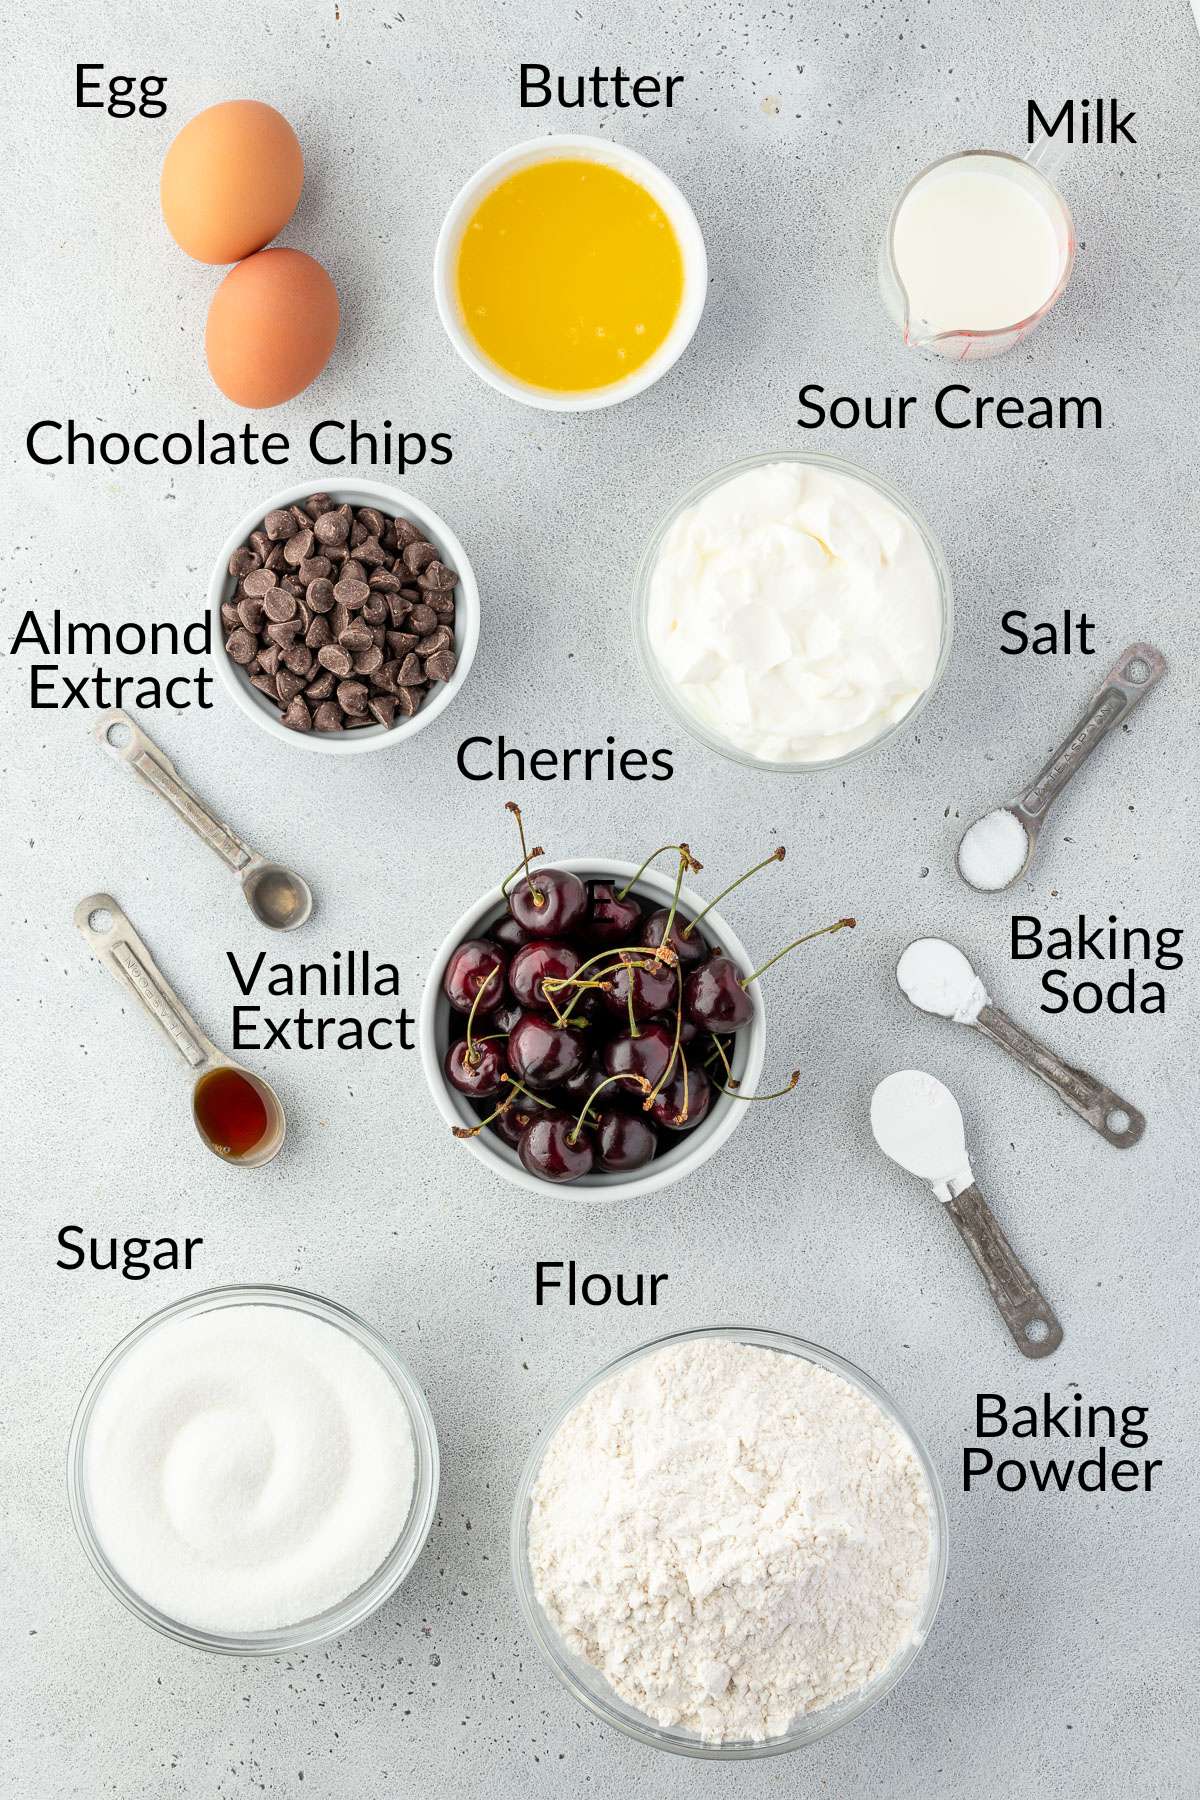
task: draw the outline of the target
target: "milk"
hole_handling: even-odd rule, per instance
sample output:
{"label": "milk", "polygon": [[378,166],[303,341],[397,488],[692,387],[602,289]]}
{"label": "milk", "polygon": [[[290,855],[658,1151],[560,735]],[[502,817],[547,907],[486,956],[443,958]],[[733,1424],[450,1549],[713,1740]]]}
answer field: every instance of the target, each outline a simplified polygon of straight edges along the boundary
{"label": "milk", "polygon": [[893,227],[892,250],[896,270],[907,294],[909,319],[915,332],[988,331],[1014,326],[1040,310],[1050,299],[1064,271],[1068,248],[1045,201],[1032,183],[1038,179],[1003,159],[972,156],[936,167],[914,185],[899,208]]}

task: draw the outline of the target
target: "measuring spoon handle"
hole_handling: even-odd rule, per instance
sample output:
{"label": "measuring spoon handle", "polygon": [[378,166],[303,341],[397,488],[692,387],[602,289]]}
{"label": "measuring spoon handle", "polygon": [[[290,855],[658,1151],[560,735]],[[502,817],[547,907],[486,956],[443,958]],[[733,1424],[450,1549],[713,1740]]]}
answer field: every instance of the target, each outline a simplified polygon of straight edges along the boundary
{"label": "measuring spoon handle", "polygon": [[121,762],[171,806],[179,818],[236,874],[254,860],[254,853],[222,822],[215,817],[200,798],[178,775],[170,760],[124,710],[112,709],[101,716],[94,729],[94,735],[111,757]]}
{"label": "measuring spoon handle", "polygon": [[1146,1117],[1133,1105],[1086,1072],[1067,1063],[990,1002],[981,1009],[974,1022],[977,1029],[1003,1048],[1054,1090],[1059,1098],[1116,1148],[1131,1148],[1144,1135]]}
{"label": "measuring spoon handle", "polygon": [[1057,1317],[1013,1249],[1002,1228],[977,1186],[972,1183],[945,1204],[987,1283],[997,1307],[1021,1353],[1030,1358],[1040,1358],[1052,1354],[1062,1342],[1063,1332]]}
{"label": "measuring spoon handle", "polygon": [[132,994],[165,1033],[194,1072],[208,1064],[226,1061],[170,986],[127,916],[110,894],[92,894],[80,902],[74,913],[74,923],[97,957]]}
{"label": "measuring spoon handle", "polygon": [[1137,642],[1127,647],[1104,681],[1081,719],[1032,782],[1009,808],[1037,831],[1054,800],[1106,735],[1125,719],[1135,705],[1164,676],[1168,664],[1160,652],[1148,643]]}

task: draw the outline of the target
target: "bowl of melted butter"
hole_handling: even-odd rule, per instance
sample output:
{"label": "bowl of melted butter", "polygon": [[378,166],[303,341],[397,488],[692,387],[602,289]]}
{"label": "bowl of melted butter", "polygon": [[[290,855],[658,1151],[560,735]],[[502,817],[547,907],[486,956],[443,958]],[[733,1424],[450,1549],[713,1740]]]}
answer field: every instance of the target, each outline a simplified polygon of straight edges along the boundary
{"label": "bowl of melted butter", "polygon": [[642,155],[600,139],[577,135],[554,135],[519,144],[489,161],[463,186],[446,214],[434,256],[435,297],[444,328],[462,359],[490,386],[527,405],[558,411],[593,410],[626,400],[658,380],[679,358],[696,331],[706,295],[707,267],[703,236],[690,206],[673,181]]}

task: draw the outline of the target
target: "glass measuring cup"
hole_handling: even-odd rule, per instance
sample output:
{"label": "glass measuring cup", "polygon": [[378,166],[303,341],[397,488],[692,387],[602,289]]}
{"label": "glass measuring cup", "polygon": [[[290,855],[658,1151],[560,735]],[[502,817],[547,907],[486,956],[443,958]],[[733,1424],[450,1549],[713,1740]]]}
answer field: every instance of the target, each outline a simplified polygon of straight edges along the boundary
{"label": "glass measuring cup", "polygon": [[[927,166],[908,183],[894,207],[880,248],[879,279],[884,304],[901,331],[906,346],[954,360],[979,360],[1000,355],[1021,343],[1049,312],[1070,281],[1077,240],[1071,213],[1053,178],[1069,155],[1070,145],[1042,135],[1022,157],[1001,151],[975,149],[956,153]],[[1060,263],[1059,277],[1046,300],[1029,315],[993,329],[935,328],[915,315],[897,264],[895,244],[896,225],[902,209],[917,188],[962,166],[986,167],[988,173],[1018,185],[1038,203],[1051,226]]]}

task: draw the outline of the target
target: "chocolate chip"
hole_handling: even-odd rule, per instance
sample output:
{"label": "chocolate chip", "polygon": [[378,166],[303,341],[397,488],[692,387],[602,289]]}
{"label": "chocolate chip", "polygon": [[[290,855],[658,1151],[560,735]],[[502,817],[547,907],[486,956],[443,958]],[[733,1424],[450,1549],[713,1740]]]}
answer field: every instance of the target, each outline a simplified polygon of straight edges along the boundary
{"label": "chocolate chip", "polygon": [[335,504],[327,493],[317,493],[310,496],[305,502],[304,509],[307,516],[314,521],[323,513],[328,512]]}
{"label": "chocolate chip", "polygon": [[292,568],[298,568],[310,554],[314,544],[314,537],[311,528],[297,530],[294,535],[287,540],[284,547],[284,559]]}
{"label": "chocolate chip", "polygon": [[243,580],[243,591],[246,595],[258,597],[264,596],[274,589],[277,583],[277,578],[274,572],[264,567],[250,572]]}
{"label": "chocolate chip", "polygon": [[413,686],[402,686],[397,689],[396,697],[397,709],[400,713],[410,716],[414,715],[418,710],[424,697],[424,689]]}
{"label": "chocolate chip", "polygon": [[411,609],[412,602],[401,595],[388,595],[388,611],[393,628],[399,628]]}
{"label": "chocolate chip", "polygon": [[397,685],[401,687],[420,685],[424,683],[426,678],[419,660],[416,655],[410,653],[404,657],[395,677]]}
{"label": "chocolate chip", "polygon": [[324,545],[342,546],[349,537],[352,521],[352,511],[348,505],[344,504],[338,508],[329,510],[316,517],[313,528],[316,539]]}
{"label": "chocolate chip", "polygon": [[366,584],[367,574],[365,567],[357,558],[348,556],[342,564],[341,573],[342,579],[355,581]]}
{"label": "chocolate chip", "polygon": [[459,578],[456,573],[435,557],[421,572],[418,577],[418,586],[424,591],[444,594],[453,590]]}
{"label": "chocolate chip", "polygon": [[264,568],[277,571],[284,567],[283,547],[282,543],[272,544],[264,561]]}
{"label": "chocolate chip", "polygon": [[319,649],[317,653],[317,660],[322,666],[338,677],[345,677],[351,673],[352,659],[337,643],[332,643]]}
{"label": "chocolate chip", "polygon": [[407,543],[402,559],[405,567],[412,575],[416,575],[437,558],[437,553],[433,545],[423,540]]}
{"label": "chocolate chip", "polygon": [[383,514],[373,507],[363,507],[358,510],[358,518],[370,534],[378,538],[382,539],[386,529],[387,523]]}
{"label": "chocolate chip", "polygon": [[443,650],[427,658],[424,664],[425,673],[430,681],[449,681],[456,669],[456,657],[450,650]]}
{"label": "chocolate chip", "polygon": [[337,703],[331,700],[325,700],[317,707],[313,722],[317,731],[326,732],[337,732],[343,730],[342,713]]}
{"label": "chocolate chip", "polygon": [[265,635],[268,641],[284,648],[288,647],[299,634],[301,628],[299,618],[286,621],[269,623],[265,628]]}
{"label": "chocolate chip", "polygon": [[370,628],[360,622],[354,622],[338,635],[338,643],[352,655],[370,646],[372,642]]}
{"label": "chocolate chip", "polygon": [[266,517],[263,528],[268,539],[274,542],[285,539],[293,534],[296,528],[290,508],[280,508],[272,511]]}
{"label": "chocolate chip", "polygon": [[280,623],[290,620],[296,616],[297,608],[295,596],[280,588],[269,591],[264,602],[265,615],[274,623]]}
{"label": "chocolate chip", "polygon": [[423,541],[423,533],[410,521],[404,517],[396,516],[392,522],[392,532],[397,548],[401,551],[410,545]]}
{"label": "chocolate chip", "polygon": [[271,542],[264,531],[260,528],[250,534],[248,542],[250,547],[258,558],[260,564],[264,563],[272,548]]}
{"label": "chocolate chip", "polygon": [[422,659],[427,658],[440,651],[454,648],[452,634],[445,626],[440,626],[427,636],[421,639],[416,647],[416,652]]}
{"label": "chocolate chip", "polygon": [[368,710],[378,723],[385,728],[389,728],[393,725],[397,703],[394,699],[385,697],[372,697],[368,703]]}
{"label": "chocolate chip", "polygon": [[228,602],[222,602],[220,609],[221,622],[227,633],[235,630],[243,623],[240,613],[239,606]]}
{"label": "chocolate chip", "polygon": [[427,634],[436,628],[438,621],[437,615],[432,608],[425,604],[419,604],[412,607],[408,622],[410,628],[422,636]]}
{"label": "chocolate chip", "polygon": [[250,677],[252,685],[277,704],[279,703],[279,698],[274,677],[259,670]]}
{"label": "chocolate chip", "polygon": [[282,717],[282,723],[290,729],[308,733],[313,727],[312,716],[304,700],[298,696],[291,703]]}
{"label": "chocolate chip", "polygon": [[440,620],[453,620],[455,615],[455,604],[451,595],[430,595],[428,601],[431,608]]}
{"label": "chocolate chip", "polygon": [[402,584],[398,576],[389,568],[376,568],[371,570],[368,579],[368,585],[374,591],[389,594],[393,594],[398,592]]}
{"label": "chocolate chip", "polygon": [[385,635],[387,647],[394,656],[401,657],[410,650],[414,649],[419,640],[416,633],[388,630]]}
{"label": "chocolate chip", "polygon": [[323,615],[318,614],[312,618],[304,639],[308,647],[316,651],[332,641],[332,635],[328,621]]}
{"label": "chocolate chip", "polygon": [[280,658],[280,646],[276,643],[267,643],[259,652],[259,658],[260,666],[264,673],[272,675],[276,672]]}
{"label": "chocolate chip", "polygon": [[244,666],[252,662],[255,658],[257,647],[255,640],[251,633],[243,627],[238,627],[226,641],[225,647],[228,654],[235,663]]}
{"label": "chocolate chip", "polygon": [[244,545],[233,552],[229,560],[228,573],[235,578],[243,576],[260,567],[260,559],[257,555],[249,546]]}
{"label": "chocolate chip", "polygon": [[340,682],[337,688],[337,699],[344,712],[354,714],[363,712],[366,708],[368,700],[368,688],[363,682],[345,680]]}
{"label": "chocolate chip", "polygon": [[365,582],[343,577],[333,589],[335,599],[349,610],[355,610],[361,607],[370,596],[370,591]]}
{"label": "chocolate chip", "polygon": [[327,578],[318,578],[306,587],[306,602],[312,611],[318,613],[328,613],[335,604],[335,591],[332,583]]}
{"label": "chocolate chip", "polygon": [[333,694],[335,685],[335,677],[331,672],[322,668],[305,687],[305,694],[310,700],[317,702],[327,699]]}
{"label": "chocolate chip", "polygon": [[276,686],[280,701],[286,706],[303,690],[304,682],[300,676],[286,667],[279,670],[276,679]]}
{"label": "chocolate chip", "polygon": [[326,578],[332,573],[333,565],[328,557],[320,555],[310,555],[301,562],[298,571],[299,579],[305,588],[318,579]]}
{"label": "chocolate chip", "polygon": [[295,643],[282,652],[282,660],[288,669],[299,676],[307,678],[314,667],[314,656],[312,650],[302,643]]}
{"label": "chocolate chip", "polygon": [[357,548],[357,558],[365,567],[370,568],[386,565],[387,555],[377,538],[369,535]]}
{"label": "chocolate chip", "polygon": [[354,673],[359,676],[366,676],[374,674],[382,665],[384,659],[382,650],[373,644],[354,657],[353,666]]}
{"label": "chocolate chip", "polygon": [[239,602],[236,610],[239,621],[247,630],[256,635],[261,631],[264,614],[264,602],[255,596],[246,596]]}

